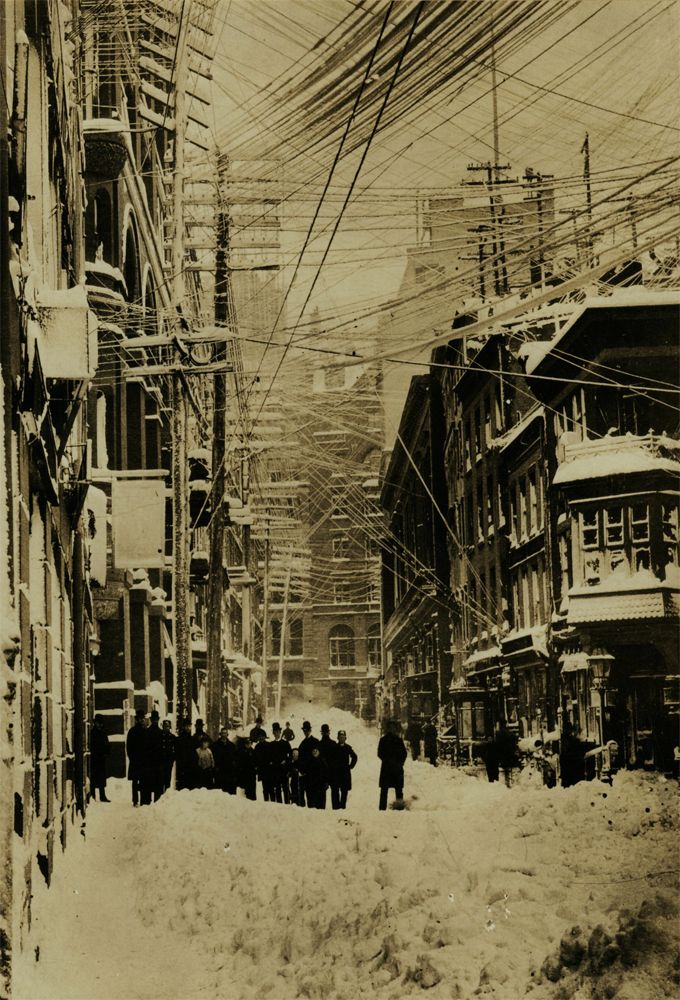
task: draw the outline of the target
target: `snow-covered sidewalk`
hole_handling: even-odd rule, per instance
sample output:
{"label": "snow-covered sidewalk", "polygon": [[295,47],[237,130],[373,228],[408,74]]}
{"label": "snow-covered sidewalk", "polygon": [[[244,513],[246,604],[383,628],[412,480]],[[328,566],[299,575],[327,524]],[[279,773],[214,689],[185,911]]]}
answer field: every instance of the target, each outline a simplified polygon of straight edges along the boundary
{"label": "snow-covered sidewalk", "polygon": [[[676,904],[678,832],[677,786],[655,775],[620,774],[611,788],[598,782],[549,791],[529,781],[509,790],[447,768],[407,762],[405,811],[377,812],[377,734],[336,709],[322,714],[309,712],[317,734],[320,721],[345,730],[359,757],[347,812],[322,812],[245,800],[210,791],[171,793],[153,807],[132,810],[127,782],[112,783],[112,803],[89,807],[84,838],[58,860],[52,888],[38,890],[30,942],[17,966],[15,990],[18,1000],[138,1000],[337,998],[406,997],[427,989],[432,997],[554,998],[640,1000],[677,996],[678,909]],[[302,712],[290,720],[299,734]]]}

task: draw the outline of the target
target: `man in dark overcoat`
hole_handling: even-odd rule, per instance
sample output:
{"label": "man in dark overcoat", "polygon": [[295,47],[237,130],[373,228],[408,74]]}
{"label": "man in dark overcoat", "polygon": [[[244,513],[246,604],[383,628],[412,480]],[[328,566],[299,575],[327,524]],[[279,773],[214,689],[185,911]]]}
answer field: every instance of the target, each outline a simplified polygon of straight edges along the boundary
{"label": "man in dark overcoat", "polygon": [[306,801],[307,807],[313,807],[307,795],[305,776],[307,764],[311,758],[313,749],[320,749],[320,741],[311,734],[312,728],[309,721],[304,721],[302,727],[304,736],[298,747],[299,753],[298,764],[298,768],[302,778],[300,790],[303,801],[302,804]]}
{"label": "man in dark overcoat", "polygon": [[175,762],[176,754],[176,743],[177,737],[172,732],[170,719],[165,719],[162,724],[161,734],[162,738],[161,746],[162,752],[162,792],[166,791],[171,787],[172,775],[172,770]]}
{"label": "man in dark overcoat", "polygon": [[219,739],[214,742],[211,747],[215,765],[215,784],[217,788],[232,795],[236,794],[236,788],[237,776],[236,772],[237,762],[237,753],[235,745],[230,739],[227,728],[221,727]]}
{"label": "man in dark overcoat", "polygon": [[196,748],[191,730],[191,721],[185,718],[182,722],[175,746],[176,756],[176,790],[196,788],[197,770]]}
{"label": "man in dark overcoat", "polygon": [[288,766],[291,755],[290,744],[282,736],[281,728],[279,722],[274,722],[272,726],[273,738],[269,745],[271,764],[272,791],[274,800],[280,803],[284,801],[287,805],[290,801],[290,795],[288,779]]}
{"label": "man in dark overcoat", "polygon": [[132,801],[134,807],[141,804],[143,771],[146,751],[146,740],[147,730],[145,722],[145,710],[140,708],[136,710],[134,724],[128,731],[126,738],[126,751],[128,759],[128,777],[132,786]]}
{"label": "man in dark overcoat", "polygon": [[330,776],[331,798],[333,809],[346,809],[348,793],[352,786],[351,772],[357,762],[358,758],[352,747],[346,742],[346,733],[343,729],[337,733],[337,744]]}
{"label": "man in dark overcoat", "polygon": [[431,765],[436,766],[438,753],[437,740],[437,730],[434,724],[429,720],[423,728],[423,739],[424,753]]}
{"label": "man in dark overcoat", "polygon": [[97,789],[99,793],[100,802],[110,802],[106,795],[107,765],[107,757],[110,751],[109,739],[104,730],[103,719],[102,715],[95,715],[90,741],[90,799],[95,801]]}
{"label": "man in dark overcoat", "polygon": [[407,755],[407,751],[404,741],[398,734],[397,725],[394,721],[390,720],[387,725],[385,734],[379,739],[377,754],[381,761],[381,767],[379,781],[380,792],[379,809],[386,810],[387,806],[388,790],[392,787],[395,791],[395,799],[400,802],[403,798],[404,774],[404,765]]}
{"label": "man in dark overcoat", "polygon": [[141,773],[141,805],[147,805],[158,800],[162,793],[163,770],[162,734],[159,724],[159,714],[157,710],[153,710],[150,715],[150,724],[146,731],[146,741]]}

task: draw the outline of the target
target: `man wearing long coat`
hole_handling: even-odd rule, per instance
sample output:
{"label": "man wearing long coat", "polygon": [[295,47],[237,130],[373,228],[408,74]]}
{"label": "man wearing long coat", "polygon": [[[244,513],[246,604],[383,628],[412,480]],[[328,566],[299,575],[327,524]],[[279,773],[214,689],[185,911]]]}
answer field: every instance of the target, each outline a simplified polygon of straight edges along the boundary
{"label": "man wearing long coat", "polygon": [[132,798],[133,806],[141,805],[143,779],[146,756],[146,735],[145,712],[141,708],[136,710],[135,723],[128,731],[126,738],[126,751],[128,758],[128,778],[132,785]]}
{"label": "man wearing long coat", "polygon": [[331,767],[330,781],[332,805],[334,809],[346,809],[348,793],[352,786],[351,772],[358,760],[357,755],[353,749],[346,741],[346,733],[343,729],[337,733],[337,742]]}
{"label": "man wearing long coat", "polygon": [[404,774],[404,765],[407,755],[407,750],[403,740],[398,734],[395,721],[388,721],[387,726],[387,731],[379,740],[377,753],[382,763],[379,780],[380,793],[379,810],[386,810],[387,806],[388,790],[392,787],[395,791],[395,799],[400,802],[403,798]]}

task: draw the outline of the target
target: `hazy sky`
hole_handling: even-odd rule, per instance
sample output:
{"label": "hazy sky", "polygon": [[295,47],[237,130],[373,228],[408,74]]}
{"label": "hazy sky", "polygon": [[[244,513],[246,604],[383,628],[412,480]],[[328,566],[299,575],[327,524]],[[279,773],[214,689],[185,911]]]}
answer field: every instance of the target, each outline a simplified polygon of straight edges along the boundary
{"label": "hazy sky", "polygon": [[[585,132],[589,131],[593,172],[672,155],[678,148],[678,130],[659,127],[663,124],[677,126],[678,4],[664,0],[591,0],[572,4],[557,0],[564,15],[547,30],[498,61],[498,105],[501,160],[511,165],[510,176],[520,176],[526,166],[562,177],[581,175],[583,160],[580,152]],[[312,300],[326,313],[389,297],[397,290],[404,268],[404,247],[414,240],[414,206],[418,190],[459,186],[469,163],[492,158],[493,140],[489,66],[480,64],[476,77],[458,89],[434,77],[418,95],[417,105],[395,125],[376,137]],[[286,191],[303,190],[285,205],[284,257],[293,261],[301,247],[340,136],[322,152],[306,155],[308,136],[295,128],[296,93],[280,89],[287,78],[315,61],[322,76],[335,47],[322,39],[350,15],[356,4],[339,0],[222,0],[217,13],[218,49],[214,67],[215,120],[221,148],[247,150],[260,141],[275,142]],[[329,200],[320,214],[319,227],[334,220],[357,161],[357,153],[343,160]],[[311,241],[290,299],[296,308],[318,264],[327,237]],[[282,130],[271,132],[272,117],[286,107],[292,114]],[[374,34],[387,4],[375,5]],[[395,16],[403,17],[406,0],[395,7]],[[484,4],[490,17],[501,4]]]}

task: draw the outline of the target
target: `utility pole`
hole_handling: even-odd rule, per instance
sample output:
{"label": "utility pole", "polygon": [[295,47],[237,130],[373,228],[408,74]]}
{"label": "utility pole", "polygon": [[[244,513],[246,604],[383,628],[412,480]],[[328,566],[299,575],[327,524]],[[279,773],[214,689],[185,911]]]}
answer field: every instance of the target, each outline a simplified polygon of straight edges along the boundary
{"label": "utility pole", "polygon": [[593,238],[592,196],[591,183],[589,134],[586,132],[584,141],[581,149],[584,159],[583,178],[584,178],[586,193],[586,204],[588,223],[587,241],[588,259],[588,267],[594,267]]}
{"label": "utility pole", "polygon": [[270,559],[270,526],[268,518],[265,522],[264,553],[263,586],[262,645],[262,707],[264,716],[266,717],[268,680],[269,616],[269,581]]}
{"label": "utility pole", "polygon": [[[192,671],[188,600],[189,584],[189,517],[187,431],[187,398],[182,374],[178,371],[172,375],[172,436],[173,534],[173,599],[175,666],[174,700],[176,725],[178,729],[182,719],[191,719],[192,697]],[[176,70],[175,79],[173,208],[174,224],[172,251],[172,288],[178,336],[181,332],[182,312],[185,293],[184,270],[184,190],[185,170],[184,151],[186,127],[186,105],[188,18],[182,7],[179,18],[175,64]],[[181,348],[176,344],[173,354],[176,365],[181,359]]]}
{"label": "utility pole", "polygon": [[278,680],[276,698],[276,711],[277,717],[280,713],[284,666],[285,646],[288,614],[293,555],[291,550],[289,560],[284,589],[284,601],[280,637],[279,659],[278,672]]}
{"label": "utility pole", "polygon": [[[210,521],[209,574],[207,592],[208,631],[207,640],[207,731],[216,735],[225,721],[222,717],[225,666],[222,655],[223,635],[228,614],[224,599],[224,536],[225,520],[224,513],[227,407],[227,373],[220,371],[213,376],[212,471],[212,504]],[[225,160],[221,155],[218,159],[218,180],[217,187],[218,205],[215,266],[214,315],[216,326],[227,326],[229,319],[228,259],[229,255],[229,219],[224,196]],[[226,361],[227,350],[226,343],[216,346],[215,360]]]}

